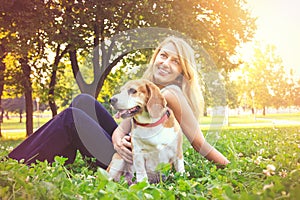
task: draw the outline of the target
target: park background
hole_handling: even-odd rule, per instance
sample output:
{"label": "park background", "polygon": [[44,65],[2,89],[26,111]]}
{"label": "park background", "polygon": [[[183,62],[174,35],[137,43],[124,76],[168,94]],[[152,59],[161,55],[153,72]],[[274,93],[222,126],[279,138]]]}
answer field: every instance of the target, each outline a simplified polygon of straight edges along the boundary
{"label": "park background", "polygon": [[[300,127],[300,63],[298,53],[300,48],[298,2],[294,0],[284,1],[280,0],[250,1],[224,0],[200,1],[93,1],[41,1],[1,0],[0,11],[0,63],[1,147],[3,156],[26,137],[52,117],[68,106],[76,95],[83,92],[93,95],[113,113],[107,102],[113,93],[128,80],[140,77],[154,48],[162,38],[171,33],[176,33],[204,48],[206,53],[198,56],[199,61],[203,61],[203,55],[209,55],[209,63],[203,62],[199,75],[205,79],[203,89],[206,105],[206,113],[200,122],[206,135],[209,131],[213,122],[212,109],[219,106],[224,118],[217,122],[220,129],[220,139],[215,145],[233,162],[228,168],[218,169],[211,163],[200,157],[187,147],[186,154],[188,167],[190,174],[183,177],[175,176],[174,180],[170,180],[157,186],[141,185],[134,187],[128,187],[124,184],[107,183],[102,171],[93,171],[78,159],[74,169],[65,168],[61,159],[51,166],[42,162],[29,172],[26,167],[9,160],[1,163],[1,184],[0,197],[6,198],[29,197],[43,198],[52,189],[51,198],[102,197],[114,195],[118,197],[136,198],[132,193],[137,192],[137,198],[157,197],[192,198],[228,198],[233,199],[248,198],[295,199],[299,197]],[[226,88],[220,99],[225,101],[215,101],[219,91],[208,90],[215,79],[223,81],[216,83],[216,88]],[[140,30],[160,30],[157,41],[142,35]],[[138,47],[141,38],[146,45]],[[214,71],[213,75],[204,78],[210,71]],[[52,174],[45,174],[46,169],[52,170]],[[86,187],[90,184],[93,189]],[[131,37],[128,43],[127,36]]]}

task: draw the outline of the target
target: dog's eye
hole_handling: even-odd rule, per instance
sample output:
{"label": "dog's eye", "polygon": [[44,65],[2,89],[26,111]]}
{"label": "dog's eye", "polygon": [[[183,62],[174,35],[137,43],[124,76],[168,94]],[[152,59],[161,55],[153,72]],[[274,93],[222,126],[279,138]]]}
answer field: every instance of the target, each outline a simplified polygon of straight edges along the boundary
{"label": "dog's eye", "polygon": [[135,89],[131,88],[128,90],[128,94],[135,94],[137,91]]}

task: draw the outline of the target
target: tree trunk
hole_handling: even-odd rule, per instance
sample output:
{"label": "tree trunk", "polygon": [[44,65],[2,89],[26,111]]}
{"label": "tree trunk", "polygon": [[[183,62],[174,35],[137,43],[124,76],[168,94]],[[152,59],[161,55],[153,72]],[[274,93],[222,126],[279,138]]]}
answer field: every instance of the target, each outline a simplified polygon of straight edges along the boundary
{"label": "tree trunk", "polygon": [[26,58],[21,58],[20,61],[21,66],[23,74],[23,82],[25,98],[26,119],[26,135],[28,136],[32,134],[33,132],[33,109],[32,90],[32,84],[30,79],[31,69],[28,63],[28,59]]}
{"label": "tree trunk", "polygon": [[263,110],[263,116],[267,115],[266,114],[266,107],[264,105]]}
{"label": "tree trunk", "polygon": [[54,62],[52,66],[52,73],[49,86],[48,98],[48,102],[51,110],[52,112],[52,116],[53,118],[56,114],[57,116],[57,106],[55,102],[55,89],[57,74],[58,65],[61,59],[67,52],[70,46],[71,45],[67,45],[67,46],[60,54],[60,49],[61,45],[60,47],[59,43],[56,49],[56,54]]}
{"label": "tree trunk", "polygon": [[[4,111],[2,107],[1,100],[2,102],[2,97],[4,85],[4,75],[5,67],[5,63],[3,62],[4,56],[0,58],[0,113],[1,111],[0,119],[0,123],[4,122],[3,121],[3,113]],[[1,125],[0,128],[0,137],[2,137],[1,129]]]}
{"label": "tree trunk", "polygon": [[[93,61],[94,81],[90,84],[86,83],[79,69],[76,52],[74,48],[69,51],[69,53],[73,74],[75,78],[81,92],[83,93],[87,93],[97,98],[101,90],[105,80],[107,76],[110,72],[113,67],[125,56],[129,53],[129,51],[123,53],[111,62],[110,61],[111,55],[111,51],[115,44],[113,41],[108,49],[105,48],[106,45],[104,41],[104,29],[105,25],[101,15],[101,9],[102,8],[98,7],[99,11],[96,16],[96,22],[94,25],[94,40]],[[100,65],[99,52],[99,47],[101,50],[101,63]]]}
{"label": "tree trunk", "polygon": [[56,83],[56,72],[53,71],[52,73],[50,82],[49,87],[50,88],[48,94],[48,103],[52,113],[52,117],[56,116],[57,114],[57,106],[55,102],[54,95],[54,90],[55,92],[54,88]]}
{"label": "tree trunk", "polygon": [[23,111],[21,109],[19,112],[19,123],[22,123],[22,115]]}
{"label": "tree trunk", "polygon": [[2,136],[1,125],[3,122],[3,109],[1,105],[1,96],[2,96],[0,93],[0,113],[1,111],[0,116],[0,139]]}
{"label": "tree trunk", "polygon": [[203,116],[206,117],[208,116],[207,105],[205,102],[204,107],[204,111]]}
{"label": "tree trunk", "polygon": [[97,97],[96,91],[95,78],[94,76],[94,80],[91,84],[87,84],[84,79],[79,69],[78,61],[77,59],[76,50],[70,50],[69,53],[72,69],[73,74],[77,84],[81,92],[81,93],[85,93],[89,94],[94,97]]}
{"label": "tree trunk", "polygon": [[[0,116],[0,123],[3,123],[4,114],[4,110],[0,105],[0,113],[1,111]],[[1,136],[1,128],[0,130],[0,138]],[[1,106],[1,101],[2,101],[0,98],[0,104]]]}
{"label": "tree trunk", "polygon": [[55,66],[54,64],[52,67],[52,73],[49,86],[48,98],[48,102],[51,110],[52,112],[52,116],[53,118],[56,114],[57,116],[57,105],[56,105],[54,96],[56,80],[57,68],[56,64]]}

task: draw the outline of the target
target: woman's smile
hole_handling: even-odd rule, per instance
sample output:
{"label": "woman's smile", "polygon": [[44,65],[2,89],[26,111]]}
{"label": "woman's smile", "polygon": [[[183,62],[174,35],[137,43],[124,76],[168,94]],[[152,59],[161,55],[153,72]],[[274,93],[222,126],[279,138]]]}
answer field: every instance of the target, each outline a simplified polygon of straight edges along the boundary
{"label": "woman's smile", "polygon": [[158,66],[158,73],[163,76],[165,76],[169,74],[170,72],[162,67],[163,66]]}

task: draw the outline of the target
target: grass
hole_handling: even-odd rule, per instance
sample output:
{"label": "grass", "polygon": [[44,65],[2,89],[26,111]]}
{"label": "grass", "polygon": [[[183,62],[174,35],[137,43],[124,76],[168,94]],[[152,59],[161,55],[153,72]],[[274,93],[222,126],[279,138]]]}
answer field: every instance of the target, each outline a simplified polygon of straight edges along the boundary
{"label": "grass", "polygon": [[[239,115],[229,116],[229,124],[245,124],[260,123],[264,123],[269,122],[273,120],[280,120],[295,121],[300,123],[300,113],[291,113],[287,114],[269,114],[265,115],[265,116],[260,114],[255,116],[255,117],[252,115]],[[203,124],[207,124],[211,123],[214,119],[214,118],[210,117],[204,117],[201,121]],[[215,119],[215,121],[220,122],[223,118],[224,117],[220,117],[219,120],[216,116]]]}
{"label": "grass", "polygon": [[[20,121],[18,117],[14,116],[9,119],[4,118],[3,123],[1,123],[1,129],[4,130],[18,130],[25,129],[26,127],[26,119],[23,117],[21,124],[19,121]],[[37,117],[34,117],[33,120],[34,124],[33,125],[35,129],[41,126],[47,122],[48,120],[49,122],[50,117],[46,116],[48,117],[40,117],[38,120]]]}
{"label": "grass", "polygon": [[[267,114],[266,116],[260,115],[256,115],[256,121],[253,115],[241,115],[229,116],[229,124],[242,124],[261,123],[265,123],[269,121],[276,120],[281,120],[296,121],[300,123],[300,113],[290,113],[286,114]],[[1,125],[1,129],[3,130],[24,129],[25,129],[25,120],[24,116],[23,119],[22,123],[19,123],[19,118],[16,116],[14,116],[8,120],[4,117],[4,121]],[[208,125],[212,123],[216,123],[218,124],[222,122],[224,117],[223,116],[219,117],[214,117],[208,116],[206,117],[202,117],[200,121],[204,125]],[[38,128],[39,127],[45,123],[50,119],[50,113],[46,113],[46,115],[42,115],[38,118],[35,116],[33,120],[34,122],[34,128]]]}
{"label": "grass", "polygon": [[300,113],[292,113],[294,114],[288,113],[284,113],[282,114],[271,114],[264,116],[260,115],[261,118],[270,119],[280,119],[285,120],[300,121]]}
{"label": "grass", "polygon": [[[111,181],[104,170],[89,167],[78,154],[74,164],[68,166],[64,166],[65,159],[57,157],[55,163],[40,162],[29,167],[10,159],[5,159],[0,164],[0,198],[5,199],[246,199],[299,199],[300,195],[300,127],[286,127],[282,128],[263,128],[231,129],[223,130],[215,146],[232,162],[223,169],[208,161],[192,149],[189,143],[185,143],[184,153],[186,173],[182,175],[176,173],[168,168],[163,171],[168,177],[165,181],[155,184],[150,184],[142,182],[129,187],[123,179],[118,183]],[[5,156],[21,140],[6,140],[0,142],[0,157]]]}
{"label": "grass", "polygon": [[[291,113],[287,114],[269,114],[265,116],[261,115],[256,115],[256,121],[253,115],[249,115],[229,116],[229,122],[228,126],[222,124],[224,117],[202,117],[200,121],[201,126],[203,130],[207,130],[211,129],[211,125],[216,124],[218,129],[220,130],[234,129],[248,127],[254,128],[265,127],[278,127],[295,126],[299,126],[300,122],[300,113]],[[26,128],[25,121],[24,117],[22,123],[19,122],[18,116],[13,116],[8,120],[5,118],[3,123],[0,123],[2,132],[2,139],[22,139],[26,137],[25,128]],[[50,119],[51,113],[46,113],[37,118],[35,115],[34,119],[34,130],[46,123]],[[295,124],[279,124],[275,120],[291,121]]]}

